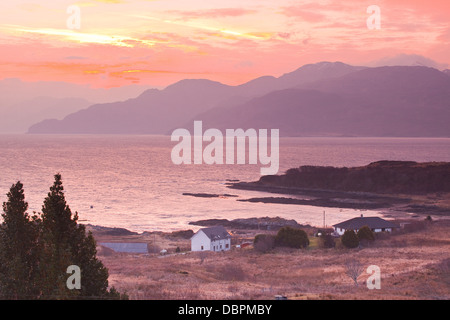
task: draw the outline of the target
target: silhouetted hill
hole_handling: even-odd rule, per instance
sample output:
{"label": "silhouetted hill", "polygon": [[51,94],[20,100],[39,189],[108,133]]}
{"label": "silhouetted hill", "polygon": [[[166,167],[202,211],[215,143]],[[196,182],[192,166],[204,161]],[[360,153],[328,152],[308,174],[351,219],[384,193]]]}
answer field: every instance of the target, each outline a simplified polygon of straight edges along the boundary
{"label": "silhouetted hill", "polygon": [[276,186],[313,189],[345,191],[364,192],[383,194],[421,194],[441,192],[450,192],[450,162],[442,162],[418,163],[410,161],[378,161],[365,166],[360,167],[346,168],[311,166],[302,166],[298,168],[289,169],[284,175],[272,176],[265,176],[261,177],[257,184],[268,186]]}
{"label": "silhouetted hill", "polygon": [[[336,94],[325,93],[314,90],[292,89],[283,90],[272,92],[266,95],[252,100],[238,107],[215,109],[197,116],[195,120],[203,120],[203,128],[216,128],[223,130],[230,128],[255,128],[280,129],[280,134],[286,136],[309,135],[333,135],[337,132],[345,131],[346,127],[339,118],[344,117],[352,110],[347,100]],[[189,122],[184,125],[188,128],[192,127],[192,122]]]}
{"label": "silhouetted hill", "polygon": [[367,69],[367,67],[353,66],[339,62],[328,62],[324,61],[318,63],[305,65],[292,72],[286,74],[278,78],[276,90],[285,89],[304,84],[327,79],[333,79],[361,70]]}
{"label": "silhouetted hill", "polygon": [[230,128],[276,128],[284,136],[450,136],[450,78],[444,73],[433,68],[412,66],[368,68],[351,66],[337,62],[323,62],[311,65],[307,65],[280,77],[260,77],[239,86],[229,86],[209,80],[182,80],[162,90],[148,90],[135,99],[107,104],[98,104],[68,116],[60,121],[50,119],[30,127],[29,133],[86,133],[169,134],[176,128],[192,129],[194,120],[202,120],[205,128],[217,128],[223,130]]}
{"label": "silhouetted hill", "polygon": [[166,133],[168,129],[176,126],[188,119],[194,114],[201,112],[213,107],[217,102],[230,96],[231,87],[215,82],[207,80],[183,80],[162,90],[152,89],[146,91],[136,98],[120,102],[97,104],[72,114],[60,121],[56,120],[46,120],[30,127],[29,133],[64,133],[117,134],[157,134]]}
{"label": "silhouetted hill", "polygon": [[132,85],[110,88],[93,88],[88,85],[84,85],[65,82],[51,81],[25,81],[15,78],[6,78],[0,81],[0,133],[26,133],[30,126],[42,120],[51,118],[62,119],[66,116],[77,111],[88,107],[96,103],[101,103],[112,102],[126,99],[137,96],[149,88],[149,86]]}
{"label": "silhouetted hill", "polygon": [[238,86],[229,86],[213,81],[202,79],[196,79],[182,80],[162,90],[151,89],[146,91],[137,98],[121,102],[94,105],[86,109],[70,115],[62,120],[46,120],[31,126],[28,133],[91,133],[168,134],[174,129],[182,126],[190,119],[201,113],[214,108],[224,108],[241,105],[251,99],[268,93],[277,89],[293,87],[315,80],[326,79],[361,69],[341,63],[322,62],[314,65],[307,65],[278,78],[267,76],[258,78]]}
{"label": "silhouetted hill", "polygon": [[425,67],[382,67],[378,68],[369,68],[347,74],[341,77],[323,80],[301,85],[290,89],[272,92],[264,96],[253,99],[237,107],[211,110],[197,116],[195,120],[203,120],[205,129],[209,127],[222,129],[229,128],[280,128],[280,135],[291,136],[331,135],[372,136],[450,136],[450,78],[438,70]]}

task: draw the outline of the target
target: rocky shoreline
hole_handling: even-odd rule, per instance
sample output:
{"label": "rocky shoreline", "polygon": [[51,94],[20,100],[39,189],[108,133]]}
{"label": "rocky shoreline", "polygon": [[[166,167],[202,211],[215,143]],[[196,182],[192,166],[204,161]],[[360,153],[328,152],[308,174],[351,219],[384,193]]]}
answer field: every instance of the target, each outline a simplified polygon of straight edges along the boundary
{"label": "rocky shoreline", "polygon": [[[286,219],[279,217],[254,217],[252,218],[243,218],[230,220],[226,219],[208,219],[193,221],[189,222],[189,225],[205,227],[218,226],[220,225],[230,229],[265,230],[270,230],[275,231],[283,227],[287,226],[299,228],[314,228],[309,225],[303,225],[292,219]],[[141,233],[131,231],[127,229],[123,228],[107,227],[95,225],[87,224],[86,229],[99,237],[132,237],[141,236],[146,237],[156,234],[162,236],[166,236],[176,238],[190,239],[195,232],[191,229],[168,232],[156,231],[145,231]]]}
{"label": "rocky shoreline", "polygon": [[[450,208],[438,205],[430,201],[419,200],[413,195],[395,195],[377,194],[365,192],[341,191],[279,186],[272,185],[259,182],[239,182],[235,183],[228,183],[227,187],[231,189],[235,189],[264,192],[282,195],[298,196],[298,198],[286,197],[259,197],[244,199],[238,199],[237,201],[268,203],[296,205],[306,205],[326,207],[371,210],[382,209],[386,210],[393,209],[406,213],[411,213],[429,215],[434,215],[444,217],[450,217]],[[446,198],[447,194],[439,194],[434,197],[439,201]]]}
{"label": "rocky shoreline", "polygon": [[227,219],[208,219],[191,222],[188,224],[207,227],[221,225],[227,228],[236,229],[261,230],[270,230],[275,231],[283,227],[287,226],[299,228],[313,228],[309,225],[301,225],[296,221],[292,219],[286,219],[279,217],[256,217],[252,218],[245,218],[229,220]]}

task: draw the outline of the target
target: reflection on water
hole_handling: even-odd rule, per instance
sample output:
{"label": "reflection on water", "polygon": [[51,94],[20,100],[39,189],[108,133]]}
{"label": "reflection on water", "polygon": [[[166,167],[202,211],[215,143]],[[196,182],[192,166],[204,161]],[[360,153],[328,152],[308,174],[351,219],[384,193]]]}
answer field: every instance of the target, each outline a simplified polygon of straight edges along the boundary
{"label": "reflection on water", "polygon": [[[291,205],[252,203],[236,201],[243,198],[271,196],[260,192],[233,190],[226,188],[227,179],[237,179],[243,181],[253,181],[259,179],[259,165],[173,165],[170,157],[171,149],[175,143],[171,142],[169,136],[126,136],[90,135],[59,136],[41,135],[0,135],[0,190],[2,202],[6,200],[6,194],[12,184],[19,180],[24,184],[26,198],[30,206],[30,211],[41,211],[42,203],[53,181],[53,175],[58,172],[62,174],[67,201],[73,211],[77,211],[84,222],[98,225],[127,228],[134,231],[171,230],[190,228],[189,221],[212,218],[238,218],[268,216],[278,216],[295,220],[301,223],[322,226],[324,210],[327,225],[362,214],[367,216],[380,214],[375,211],[361,211],[346,209]],[[450,161],[450,139],[441,138],[280,138],[280,173],[290,168],[304,165],[358,166],[381,160]],[[238,195],[238,198],[201,198],[181,195],[185,192],[192,193],[226,193]]]}

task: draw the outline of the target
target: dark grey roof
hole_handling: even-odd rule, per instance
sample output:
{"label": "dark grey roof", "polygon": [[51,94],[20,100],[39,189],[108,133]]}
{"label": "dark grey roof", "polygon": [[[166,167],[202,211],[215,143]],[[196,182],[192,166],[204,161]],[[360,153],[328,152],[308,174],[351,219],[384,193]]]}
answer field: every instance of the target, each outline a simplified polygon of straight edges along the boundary
{"label": "dark grey roof", "polygon": [[110,243],[103,242],[98,244],[108,248],[109,248],[115,251],[116,252],[139,253],[148,253],[148,250],[147,243]]}
{"label": "dark grey roof", "polygon": [[362,226],[367,226],[372,229],[393,228],[399,228],[399,225],[396,224],[378,217],[356,217],[358,218],[353,218],[349,220],[333,225],[333,227],[349,230],[359,230]]}
{"label": "dark grey roof", "polygon": [[215,226],[213,227],[203,228],[199,230],[203,231],[210,240],[219,240],[224,239],[231,238],[231,236],[226,230],[223,226]]}

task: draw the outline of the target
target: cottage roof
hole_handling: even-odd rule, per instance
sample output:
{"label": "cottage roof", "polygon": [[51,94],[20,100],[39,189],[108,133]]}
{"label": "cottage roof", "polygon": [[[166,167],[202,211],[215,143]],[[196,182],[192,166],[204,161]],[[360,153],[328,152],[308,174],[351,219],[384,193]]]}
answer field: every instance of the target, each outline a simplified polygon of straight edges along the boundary
{"label": "cottage roof", "polygon": [[356,217],[358,218],[353,218],[334,225],[332,227],[339,228],[349,230],[359,230],[362,226],[367,226],[372,229],[393,228],[399,228],[399,225],[396,224],[378,217]]}
{"label": "cottage roof", "polygon": [[211,240],[218,240],[231,238],[231,236],[226,230],[223,226],[215,226],[213,227],[203,228],[199,230],[200,232],[200,230]]}

